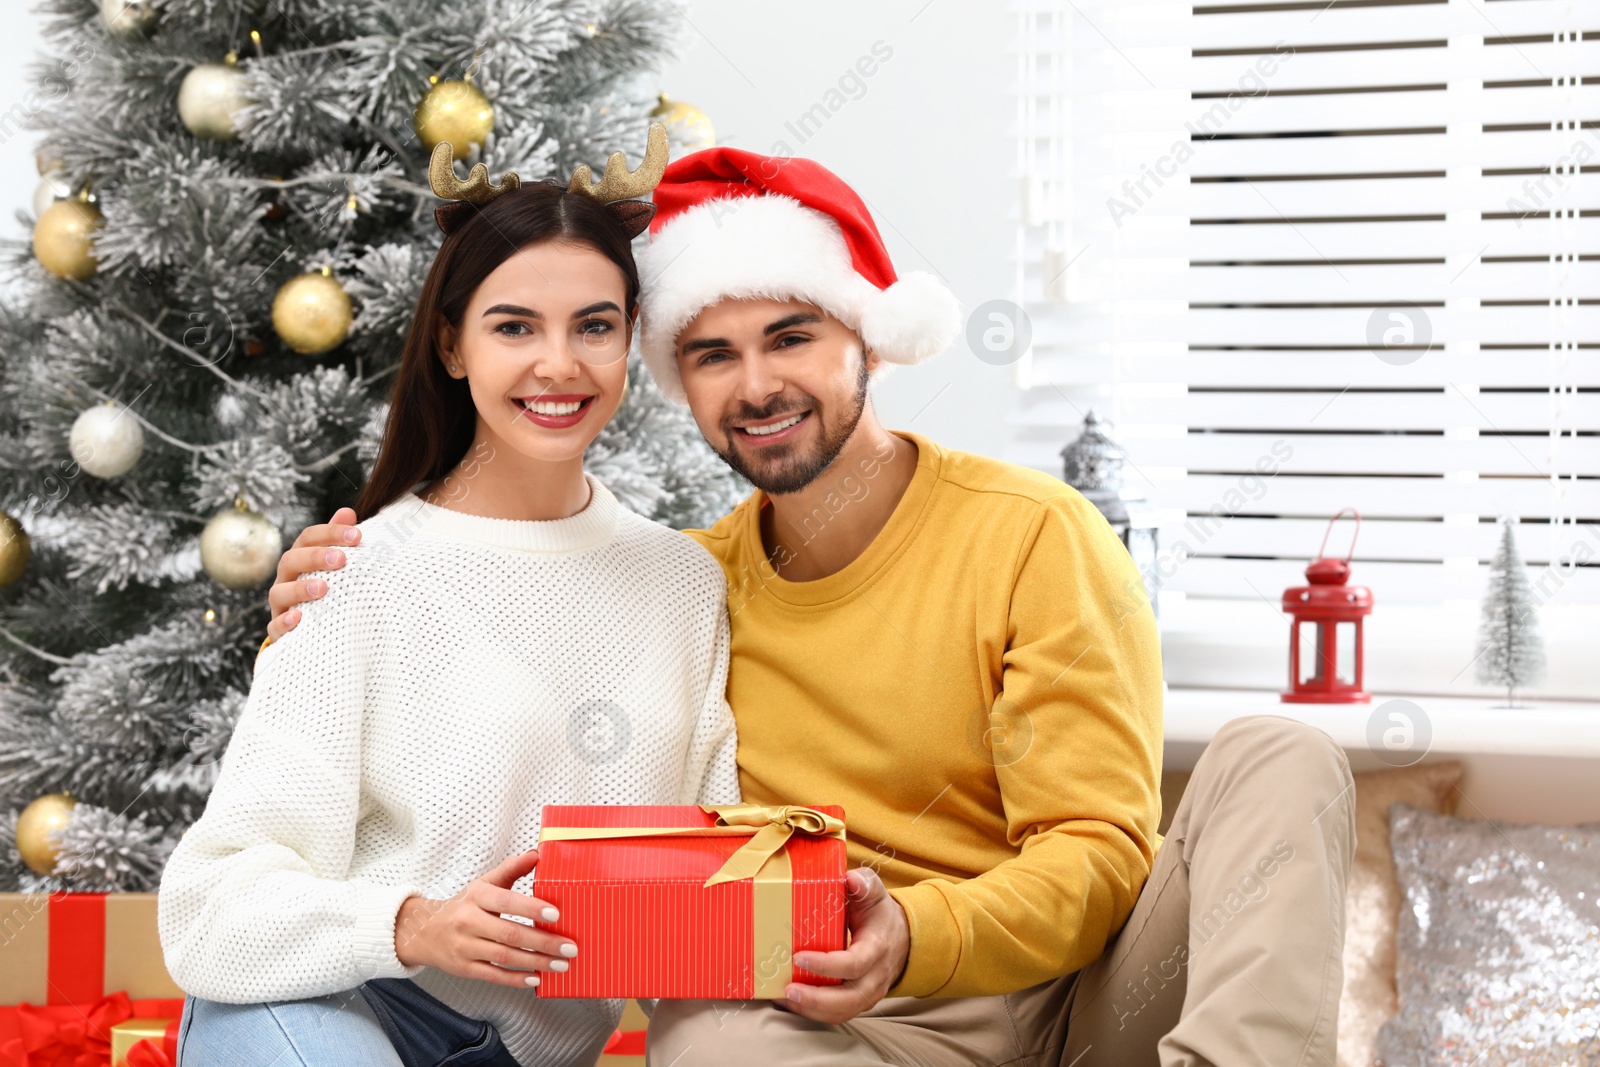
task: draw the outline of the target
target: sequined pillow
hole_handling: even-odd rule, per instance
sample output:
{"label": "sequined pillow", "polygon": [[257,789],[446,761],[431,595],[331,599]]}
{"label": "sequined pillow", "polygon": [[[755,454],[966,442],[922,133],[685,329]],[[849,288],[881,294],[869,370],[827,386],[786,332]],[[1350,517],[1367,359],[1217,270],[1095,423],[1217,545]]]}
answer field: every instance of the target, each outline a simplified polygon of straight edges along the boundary
{"label": "sequined pillow", "polygon": [[1379,1029],[1376,1052],[1381,1067],[1550,1067],[1600,1063],[1600,835],[1600,823],[1564,826],[1502,824],[1443,815],[1398,802],[1390,810],[1391,844],[1404,901],[1397,936],[1397,980],[1401,1009]]}
{"label": "sequined pillow", "polygon": [[1464,772],[1459,761],[1444,761],[1354,774],[1356,845],[1349,876],[1345,912],[1343,993],[1340,1001],[1337,1037],[1337,1067],[1373,1067],[1375,1038],[1380,1027],[1398,1008],[1395,972],[1395,939],[1401,900],[1389,838],[1388,810],[1397,800],[1447,814],[1454,811],[1457,786]]}

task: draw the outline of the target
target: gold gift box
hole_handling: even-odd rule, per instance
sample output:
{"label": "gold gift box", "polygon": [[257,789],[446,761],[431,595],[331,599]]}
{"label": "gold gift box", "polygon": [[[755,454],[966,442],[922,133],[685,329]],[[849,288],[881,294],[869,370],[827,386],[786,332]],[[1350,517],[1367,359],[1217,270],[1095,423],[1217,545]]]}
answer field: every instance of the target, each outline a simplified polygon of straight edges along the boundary
{"label": "gold gift box", "polygon": [[147,1019],[131,1019],[112,1026],[110,1038],[110,1057],[111,1067],[122,1067],[126,1062],[129,1052],[138,1041],[148,1039],[159,1047],[163,1042],[167,1026],[175,1020],[169,1018],[151,1018]]}

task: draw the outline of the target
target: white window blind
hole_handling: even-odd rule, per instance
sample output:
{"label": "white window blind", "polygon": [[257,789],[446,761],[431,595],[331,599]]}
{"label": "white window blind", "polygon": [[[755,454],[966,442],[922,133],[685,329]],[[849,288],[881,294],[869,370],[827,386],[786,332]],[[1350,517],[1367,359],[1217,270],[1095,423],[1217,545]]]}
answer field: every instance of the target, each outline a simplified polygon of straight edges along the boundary
{"label": "white window blind", "polygon": [[[1051,472],[1093,404],[1131,455],[1126,481],[1163,510],[1164,585],[1190,598],[1275,599],[1302,577],[1332,515],[1348,504],[1362,513],[1353,580],[1373,588],[1380,604],[1456,604],[1481,597],[1504,513],[1520,517],[1517,537],[1540,603],[1600,604],[1600,3],[1595,0],[1338,0],[1173,4],[1138,0],[1029,0],[1013,5],[1019,23],[1017,166],[1022,177],[1017,282],[1033,324],[1033,351],[1016,367],[1022,394],[1014,459]],[[1344,556],[1353,528],[1345,518],[1329,538],[1327,554]]]}

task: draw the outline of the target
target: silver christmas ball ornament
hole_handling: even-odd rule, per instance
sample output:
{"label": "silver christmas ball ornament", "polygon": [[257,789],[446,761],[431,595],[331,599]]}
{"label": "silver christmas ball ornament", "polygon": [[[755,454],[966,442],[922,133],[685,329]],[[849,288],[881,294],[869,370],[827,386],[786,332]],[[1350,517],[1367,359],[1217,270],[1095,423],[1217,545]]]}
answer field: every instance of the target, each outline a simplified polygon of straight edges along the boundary
{"label": "silver christmas ball ornament", "polygon": [[196,137],[215,140],[231,140],[238,136],[237,113],[251,102],[245,93],[246,77],[233,61],[222,63],[203,63],[191,69],[181,84],[177,104],[181,121]]}
{"label": "silver christmas ball ornament", "polygon": [[239,590],[257,587],[273,575],[282,552],[282,535],[274,525],[239,499],[232,508],[224,509],[209,520],[201,535],[199,544],[202,565],[209,576],[224,588]]}
{"label": "silver christmas ball ornament", "polygon": [[149,31],[154,22],[157,13],[151,0],[101,0],[100,9],[101,18],[109,33],[119,37],[129,37]]}

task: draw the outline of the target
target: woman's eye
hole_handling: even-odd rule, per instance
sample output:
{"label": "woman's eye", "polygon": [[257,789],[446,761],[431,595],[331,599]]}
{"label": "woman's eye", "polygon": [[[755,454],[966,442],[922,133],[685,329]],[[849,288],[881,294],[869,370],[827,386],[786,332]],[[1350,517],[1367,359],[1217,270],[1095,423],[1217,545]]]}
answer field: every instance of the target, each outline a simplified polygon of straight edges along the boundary
{"label": "woman's eye", "polygon": [[498,332],[506,336],[521,336],[529,332],[525,323],[513,320],[502,323],[495,328],[495,332]]}
{"label": "woman's eye", "polygon": [[613,328],[612,324],[604,320],[591,320],[584,323],[580,329],[582,333],[598,336],[611,332]]}

